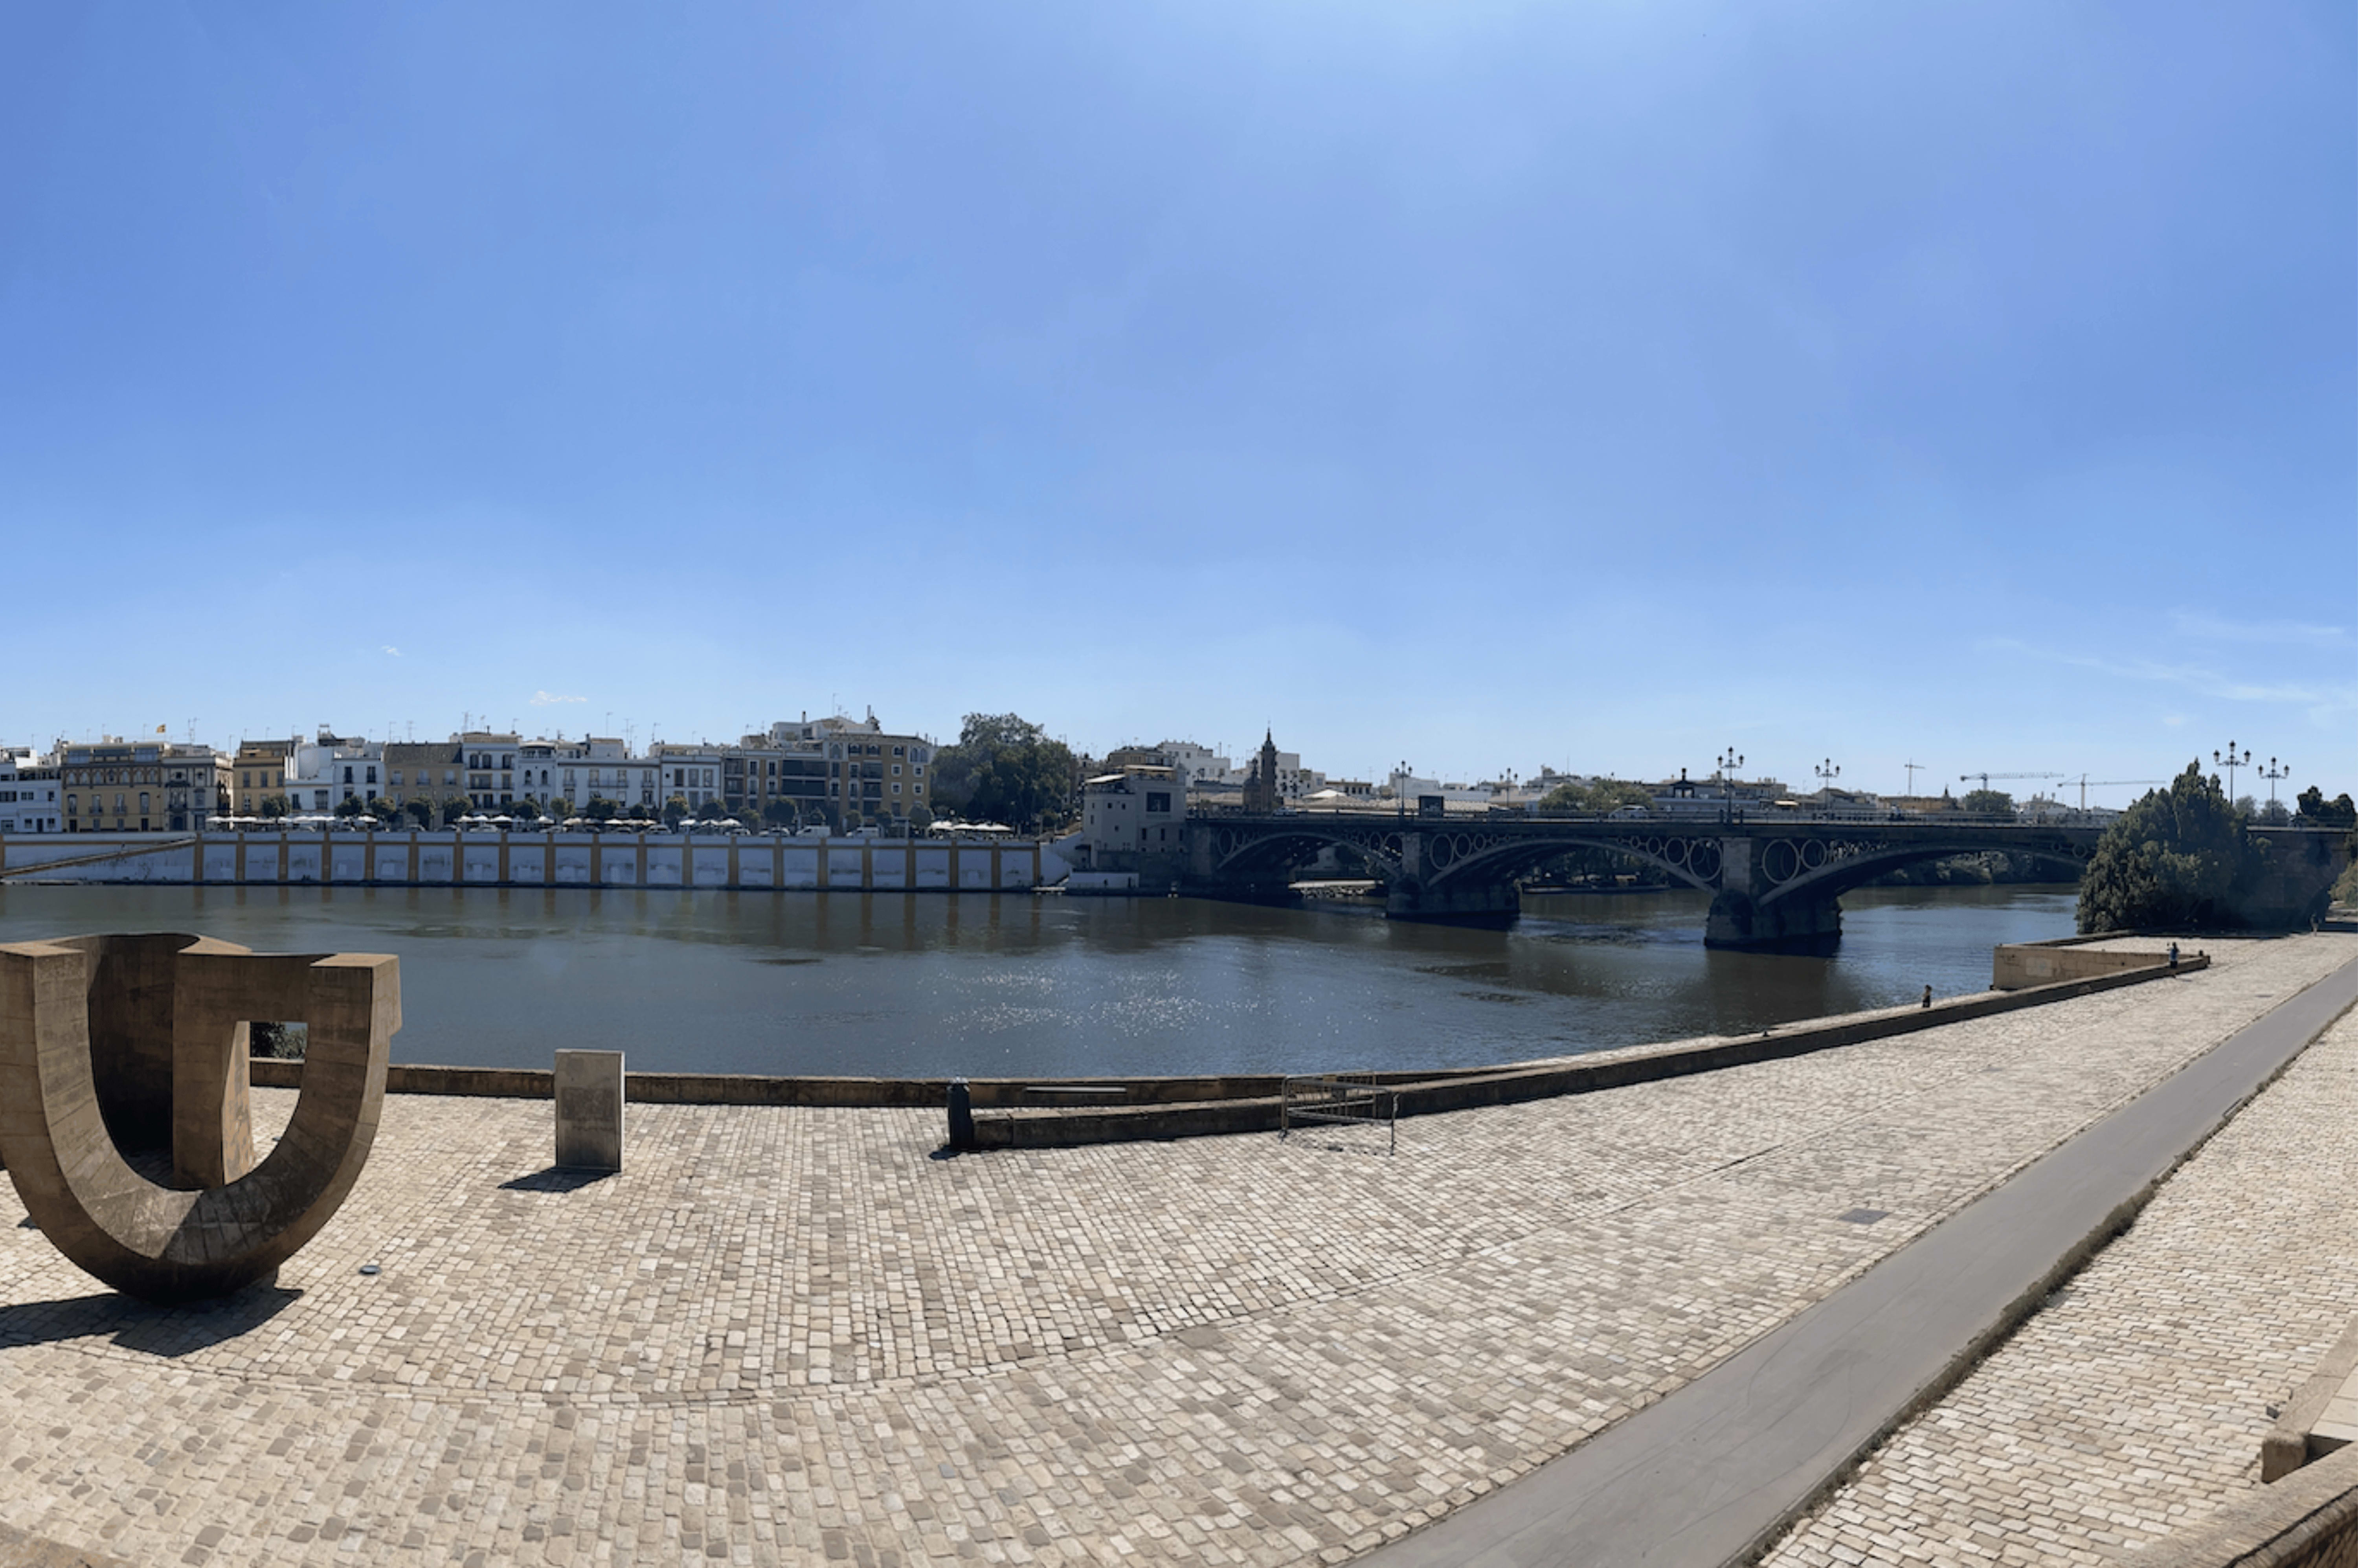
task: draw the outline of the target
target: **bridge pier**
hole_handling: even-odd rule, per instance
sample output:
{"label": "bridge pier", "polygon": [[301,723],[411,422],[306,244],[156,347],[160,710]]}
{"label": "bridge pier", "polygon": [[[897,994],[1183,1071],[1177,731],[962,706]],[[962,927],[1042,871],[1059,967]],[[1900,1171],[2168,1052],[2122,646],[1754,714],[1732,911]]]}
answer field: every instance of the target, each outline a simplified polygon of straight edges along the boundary
{"label": "bridge pier", "polygon": [[1723,890],[1714,897],[1707,918],[1705,942],[1707,947],[1799,953],[1829,953],[1839,944],[1842,924],[1839,899],[1780,899],[1762,904],[1747,892]]}
{"label": "bridge pier", "polygon": [[1752,838],[1729,837],[1719,841],[1723,876],[1706,918],[1705,946],[1775,952],[1829,953],[1840,943],[1841,914],[1838,896],[1791,892],[1781,898],[1767,896],[1776,884],[1772,873],[1757,864]]}
{"label": "bridge pier", "polygon": [[1427,886],[1420,881],[1403,877],[1394,879],[1388,892],[1386,913],[1388,920],[1485,925],[1511,924],[1520,914],[1520,889],[1511,882],[1446,883],[1439,887]]}

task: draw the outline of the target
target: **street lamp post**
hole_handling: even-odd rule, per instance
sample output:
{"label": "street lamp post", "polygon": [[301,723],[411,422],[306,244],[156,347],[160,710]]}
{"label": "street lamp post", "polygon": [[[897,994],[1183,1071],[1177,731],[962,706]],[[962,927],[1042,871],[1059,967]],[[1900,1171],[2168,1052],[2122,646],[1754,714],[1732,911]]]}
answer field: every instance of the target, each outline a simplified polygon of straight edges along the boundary
{"label": "street lamp post", "polygon": [[2223,754],[2214,750],[2214,763],[2223,768],[2228,776],[2227,799],[2231,808],[2236,798],[2234,787],[2234,773],[2241,766],[2249,765],[2252,760],[2252,752],[2246,748],[2238,755],[2236,742],[2231,740]]}
{"label": "street lamp post", "polygon": [[2266,767],[2258,770],[2259,775],[2270,783],[2270,816],[2274,816],[2277,800],[2277,787],[2279,781],[2288,776],[2288,765],[2271,755]]}
{"label": "street lamp post", "polygon": [[1724,820],[1730,822],[1734,821],[1733,787],[1735,770],[1744,765],[1745,758],[1730,747],[1716,758],[1716,768],[1723,785]]}
{"label": "street lamp post", "polygon": [[1821,792],[1822,795],[1832,786],[1833,781],[1839,776],[1841,769],[1827,758],[1815,766],[1813,771],[1821,782]]}

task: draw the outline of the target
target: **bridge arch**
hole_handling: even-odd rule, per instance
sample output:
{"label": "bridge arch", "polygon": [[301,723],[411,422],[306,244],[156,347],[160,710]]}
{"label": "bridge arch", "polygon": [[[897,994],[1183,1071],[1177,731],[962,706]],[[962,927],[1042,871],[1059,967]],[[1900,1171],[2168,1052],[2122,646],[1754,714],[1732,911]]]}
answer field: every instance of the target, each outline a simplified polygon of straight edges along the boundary
{"label": "bridge arch", "polygon": [[[1846,844],[1814,838],[1775,838],[1762,845],[1756,854],[1753,897],[1763,907],[1786,901],[1824,902],[1908,865],[1989,851],[1994,846],[1968,841],[1918,840],[1902,843]],[[2024,855],[2068,870],[2074,880],[2084,868],[2088,853],[2073,846],[2007,845],[2003,852]],[[1812,849],[1824,847],[1813,857]]]}
{"label": "bridge arch", "polygon": [[1275,828],[1220,827],[1214,831],[1212,866],[1215,876],[1248,879],[1252,871],[1276,867],[1280,850],[1299,849],[1304,844],[1349,848],[1378,867],[1389,881],[1401,875],[1404,865],[1401,831],[1368,824],[1327,823],[1303,818]]}
{"label": "bridge arch", "polygon": [[1511,881],[1570,849],[1600,849],[1660,871],[1678,883],[1706,892],[1716,888],[1723,867],[1717,835],[1657,831],[1646,834],[1573,828],[1558,833],[1497,835],[1472,828],[1427,832],[1423,837],[1423,858],[1427,883]]}

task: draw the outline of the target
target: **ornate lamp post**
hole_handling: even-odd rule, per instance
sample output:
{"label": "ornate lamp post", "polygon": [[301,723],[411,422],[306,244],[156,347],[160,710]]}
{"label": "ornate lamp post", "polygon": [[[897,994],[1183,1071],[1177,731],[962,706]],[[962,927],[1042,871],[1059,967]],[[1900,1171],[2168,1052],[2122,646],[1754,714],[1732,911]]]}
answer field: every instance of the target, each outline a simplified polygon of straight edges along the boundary
{"label": "ornate lamp post", "polygon": [[2246,747],[2238,757],[2236,742],[2231,740],[2223,754],[2214,750],[2214,763],[2224,770],[2228,776],[2227,800],[2231,807],[2236,798],[2234,787],[2234,773],[2241,766],[2249,765],[2252,760],[2252,753]]}
{"label": "ornate lamp post", "polygon": [[1714,760],[1718,776],[1723,784],[1724,820],[1732,822],[1734,818],[1733,790],[1734,771],[1745,764],[1745,758],[1730,746]]}
{"label": "ornate lamp post", "polygon": [[1815,765],[1813,771],[1821,782],[1821,794],[1831,788],[1833,780],[1839,777],[1841,770],[1838,765],[1833,764],[1830,758],[1822,761],[1820,764]]}
{"label": "ornate lamp post", "polygon": [[2279,781],[2288,776],[2288,765],[2271,756],[2266,766],[2258,770],[2259,775],[2269,782],[2271,789],[2269,804],[2270,816],[2274,816],[2277,800],[2277,787]]}

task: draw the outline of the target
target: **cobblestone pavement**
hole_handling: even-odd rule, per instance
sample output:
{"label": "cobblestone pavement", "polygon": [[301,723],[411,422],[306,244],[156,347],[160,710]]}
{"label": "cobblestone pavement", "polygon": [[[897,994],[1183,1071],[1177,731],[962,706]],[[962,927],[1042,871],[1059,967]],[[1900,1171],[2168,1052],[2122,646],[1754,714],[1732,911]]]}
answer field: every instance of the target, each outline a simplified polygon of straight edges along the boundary
{"label": "cobblestone pavement", "polygon": [[[585,1184],[549,1173],[546,1103],[390,1097],[373,1162],[338,1218],[264,1291],[193,1313],[124,1304],[58,1259],[0,1185],[0,1523],[141,1563],[579,1563],[1337,1562],[1524,1473],[1779,1323],[2358,950],[2358,939],[2334,935],[2218,945],[2210,972],[1801,1058],[1595,1095],[1402,1122],[1399,1154],[1269,1135],[943,1159],[937,1113],[633,1106],[628,1172]],[[257,1094],[262,1136],[284,1124],[291,1093]],[[2324,1343],[2341,1319],[2321,1307],[2306,1339]]]}
{"label": "cobblestone pavement", "polygon": [[2161,1538],[2258,1484],[2258,1451],[2274,1407],[2287,1400],[2358,1311],[2358,1013],[2347,1015],[2165,1184],[2141,1217],[1944,1400],[1906,1427],[1765,1561],[1775,1568],[1873,1563],[1959,1564],[2096,1563]]}

